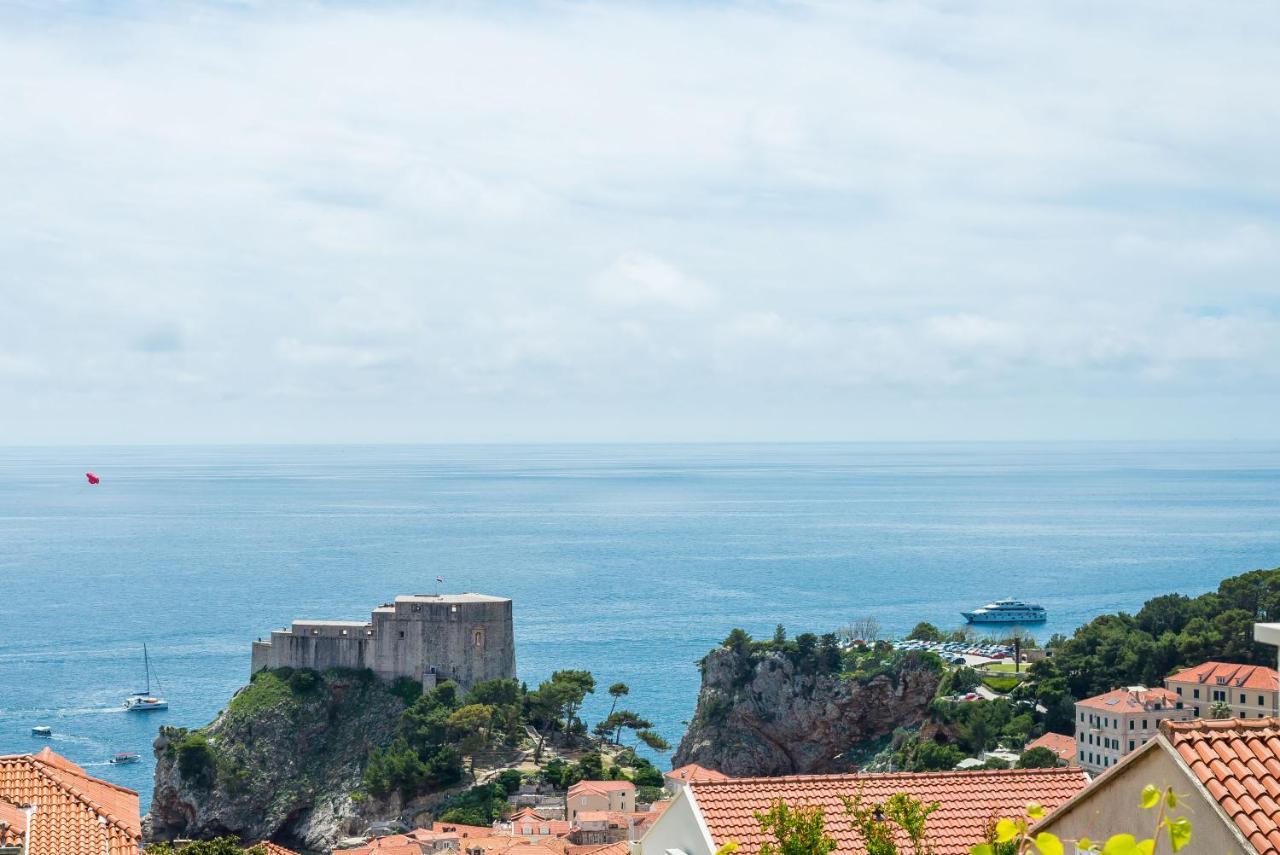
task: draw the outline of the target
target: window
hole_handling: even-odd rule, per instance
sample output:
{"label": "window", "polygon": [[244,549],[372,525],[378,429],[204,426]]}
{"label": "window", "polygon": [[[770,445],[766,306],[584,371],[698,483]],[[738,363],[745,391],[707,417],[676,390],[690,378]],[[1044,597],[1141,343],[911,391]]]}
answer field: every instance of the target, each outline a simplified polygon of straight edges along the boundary
{"label": "window", "polygon": [[421,604],[414,604],[412,607],[412,611],[415,612],[421,612],[422,608]]}
{"label": "window", "polygon": [[1148,721],[1149,720],[1146,719],[1142,720],[1142,729],[1146,730],[1147,728],[1148,730]]}
{"label": "window", "polygon": [[1129,728],[1130,730],[1134,730],[1136,726],[1136,720],[1130,720],[1129,723]]}
{"label": "window", "polygon": [[1198,699],[1199,699],[1200,695],[1200,690],[1197,688],[1193,690],[1193,698]]}
{"label": "window", "polygon": [[1247,698],[1245,694],[1241,693],[1240,696],[1240,701],[1238,701],[1242,704],[1246,704],[1247,702]]}
{"label": "window", "polygon": [[343,628],[340,632],[340,634],[344,636],[348,635],[348,630]]}
{"label": "window", "polygon": [[403,639],[405,637],[405,633],[403,630],[399,631],[399,638]]}
{"label": "window", "polygon": [[1200,708],[1197,706],[1193,708],[1193,713],[1195,717],[1199,717],[1200,715]]}
{"label": "window", "polygon": [[1176,687],[1176,694],[1180,696],[1182,695],[1183,691],[1182,687],[1178,686],[1180,687]]}
{"label": "window", "polygon": [[451,613],[457,613],[458,611],[458,606],[456,605],[452,605],[450,609]]}
{"label": "window", "polygon": [[1134,740],[1129,740],[1128,746],[1128,750],[1131,752],[1135,749],[1135,744]]}
{"label": "window", "polygon": [[473,646],[477,648],[483,648],[485,641],[485,631],[483,627],[478,627],[473,630]]}
{"label": "window", "polygon": [[1258,696],[1258,706],[1265,706],[1264,696]]}

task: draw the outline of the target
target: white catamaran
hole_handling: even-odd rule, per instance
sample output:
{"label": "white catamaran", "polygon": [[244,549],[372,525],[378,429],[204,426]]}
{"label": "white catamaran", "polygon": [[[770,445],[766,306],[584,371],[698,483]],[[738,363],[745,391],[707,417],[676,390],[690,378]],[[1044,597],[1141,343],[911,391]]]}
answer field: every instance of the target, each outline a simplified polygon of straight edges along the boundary
{"label": "white catamaran", "polygon": [[[144,666],[146,674],[146,690],[135,693],[126,698],[124,706],[127,711],[144,711],[163,710],[168,708],[168,701],[162,697],[151,694],[152,671],[146,646],[144,643]],[[161,685],[157,675],[156,682],[157,686]]]}

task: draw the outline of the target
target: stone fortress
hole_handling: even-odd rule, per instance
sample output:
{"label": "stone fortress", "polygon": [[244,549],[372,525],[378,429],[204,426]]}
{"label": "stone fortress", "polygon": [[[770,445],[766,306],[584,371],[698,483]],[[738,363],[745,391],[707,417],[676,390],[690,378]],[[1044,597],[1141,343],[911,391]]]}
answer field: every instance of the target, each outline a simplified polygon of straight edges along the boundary
{"label": "stone fortress", "polygon": [[445,680],[453,680],[465,689],[485,680],[516,678],[511,599],[472,593],[399,596],[374,610],[370,621],[295,620],[290,628],[272,631],[269,641],[257,640],[252,645],[251,672],[286,667],[322,670],[329,668],[369,669],[385,680],[408,676],[428,689]]}

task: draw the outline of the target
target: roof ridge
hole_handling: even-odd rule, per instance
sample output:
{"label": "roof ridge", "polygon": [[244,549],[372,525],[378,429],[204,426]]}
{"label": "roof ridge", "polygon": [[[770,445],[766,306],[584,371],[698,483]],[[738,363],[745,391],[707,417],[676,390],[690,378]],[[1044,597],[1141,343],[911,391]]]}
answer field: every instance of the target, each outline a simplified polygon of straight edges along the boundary
{"label": "roof ridge", "polygon": [[42,761],[37,755],[26,755],[31,757],[34,761],[59,772],[70,774],[82,779],[90,781],[96,784],[100,784],[127,795],[139,796],[139,792],[107,780],[94,777],[83,770],[75,771]]}
{"label": "roof ridge", "polygon": [[759,776],[731,778],[724,780],[690,781],[687,785],[699,788],[718,788],[744,784],[755,784],[761,782],[788,783],[795,782],[847,780],[882,780],[890,778],[916,780],[931,778],[953,779],[958,776],[973,777],[999,777],[1047,775],[1074,775],[1083,771],[1075,767],[1053,767],[1037,769],[995,769],[949,770],[917,772],[874,772],[816,773],[774,776]]}

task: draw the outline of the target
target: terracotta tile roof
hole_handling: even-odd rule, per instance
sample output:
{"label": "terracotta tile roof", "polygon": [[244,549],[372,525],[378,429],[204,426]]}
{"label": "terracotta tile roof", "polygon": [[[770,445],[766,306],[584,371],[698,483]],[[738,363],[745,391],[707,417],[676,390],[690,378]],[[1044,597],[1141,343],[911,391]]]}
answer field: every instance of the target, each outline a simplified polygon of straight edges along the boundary
{"label": "terracotta tile roof", "polygon": [[1059,759],[1065,762],[1070,762],[1075,758],[1077,749],[1076,741],[1073,737],[1055,733],[1048,732],[1025,746],[1024,751],[1039,747],[1047,748],[1055,753]]}
{"label": "terracotta tile roof", "polygon": [[345,855],[421,855],[423,849],[406,835],[389,835],[376,838],[363,846],[352,849],[342,850]]}
{"label": "terracotta tile roof", "polygon": [[35,805],[36,811],[26,832],[35,852],[55,852],[59,855],[102,855],[104,843],[108,843],[110,855],[136,855],[140,852],[141,822],[137,793],[91,777],[83,769],[46,748],[36,755],[0,756],[0,800],[9,804],[6,815],[21,805]]}
{"label": "terracotta tile roof", "polygon": [[584,780],[574,784],[568,789],[567,797],[571,798],[580,794],[589,793],[605,795],[611,792],[634,792],[635,786],[633,782],[620,780],[616,781],[590,781]]}
{"label": "terracotta tile roof", "polygon": [[690,763],[665,773],[664,778],[680,781],[709,781],[728,780],[729,776],[715,770],[694,763]]}
{"label": "terracotta tile roof", "polygon": [[999,817],[1021,815],[1027,803],[1036,801],[1050,811],[1086,787],[1087,777],[1081,769],[1062,767],[1050,769],[955,772],[828,775],[733,779],[721,782],[696,782],[688,785],[717,847],[730,842],[739,843],[743,855],[753,855],[766,839],[753,814],[765,811],[779,798],[792,807],[822,805],[827,818],[826,833],[838,842],[837,855],[865,854],[860,840],[844,819],[844,806],[840,797],[860,795],[866,800],[880,802],[901,791],[923,801],[941,803],[928,820],[928,839],[937,855],[966,855],[972,846],[982,841],[988,822]]}
{"label": "terracotta tile roof", "polygon": [[1138,712],[1149,709],[1154,705],[1171,706],[1177,703],[1178,699],[1174,692],[1161,688],[1142,688],[1135,687],[1115,690],[1076,702],[1078,706],[1109,712],[1120,713]]}
{"label": "terracotta tile roof", "polygon": [[[269,855],[298,855],[295,852],[277,844],[267,841],[263,841],[256,845],[264,847]],[[419,855],[419,853],[414,854]]]}
{"label": "terracotta tile roof", "polygon": [[566,855],[630,855],[630,844],[624,841],[614,843],[601,845],[591,845],[570,847]]}
{"label": "terracotta tile roof", "polygon": [[1280,718],[1252,720],[1229,719],[1216,721],[1162,722],[1161,732],[1194,774],[1258,852],[1280,852]]}
{"label": "terracotta tile roof", "polygon": [[429,830],[436,832],[443,832],[456,833],[462,838],[486,838],[494,836],[494,830],[490,827],[474,826],[442,822],[433,822]]}
{"label": "terracotta tile roof", "polygon": [[1269,691],[1276,691],[1280,686],[1280,674],[1275,669],[1259,666],[1217,662],[1209,661],[1196,666],[1184,669],[1166,678],[1166,682],[1193,683],[1224,686],[1230,688],[1244,688]]}

